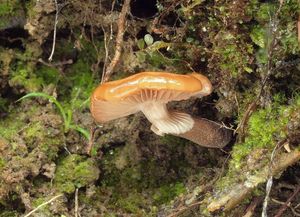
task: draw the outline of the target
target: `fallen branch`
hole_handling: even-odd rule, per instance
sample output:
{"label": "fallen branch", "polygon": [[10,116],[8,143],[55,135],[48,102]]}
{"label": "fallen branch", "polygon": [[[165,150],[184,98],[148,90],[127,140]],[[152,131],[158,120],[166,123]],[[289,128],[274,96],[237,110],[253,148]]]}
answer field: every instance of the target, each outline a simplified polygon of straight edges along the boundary
{"label": "fallen branch", "polygon": [[289,166],[290,166],[300,160],[300,150],[294,150],[293,152],[281,154],[278,158],[275,158],[276,162],[273,166],[270,172],[270,168],[269,163],[265,166],[259,171],[253,175],[248,175],[243,183],[233,183],[230,188],[230,189],[223,193],[223,192],[219,193],[217,198],[212,198],[212,200],[207,207],[208,211],[213,212],[217,211],[222,209],[226,211],[230,210],[236,206],[260,184],[267,181],[271,171],[271,175],[274,176],[285,170]]}
{"label": "fallen branch", "polygon": [[116,38],[115,54],[112,60],[106,69],[104,74],[102,75],[102,79],[101,83],[108,81],[109,78],[113,72],[113,71],[121,56],[123,42],[123,38],[125,30],[125,22],[126,16],[129,11],[130,5],[130,1],[132,0],[125,0],[120,14],[117,26],[118,26],[118,30]]}

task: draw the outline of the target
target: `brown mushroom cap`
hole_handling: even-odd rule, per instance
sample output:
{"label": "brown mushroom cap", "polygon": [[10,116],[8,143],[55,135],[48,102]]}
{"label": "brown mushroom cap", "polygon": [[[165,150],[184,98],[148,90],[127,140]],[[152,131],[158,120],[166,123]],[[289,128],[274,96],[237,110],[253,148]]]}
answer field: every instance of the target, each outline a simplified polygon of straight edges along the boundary
{"label": "brown mushroom cap", "polygon": [[91,111],[92,115],[96,121],[102,123],[132,114],[141,110],[152,124],[153,124],[151,129],[158,134],[170,133],[177,134],[183,133],[191,129],[194,123],[191,117],[187,114],[176,112],[170,113],[167,109],[166,104],[170,101],[177,101],[187,99],[194,96],[199,97],[207,95],[212,92],[212,87],[210,81],[203,75],[195,73],[184,75],[162,72],[142,72],[123,79],[102,84],[96,88],[91,97]]}

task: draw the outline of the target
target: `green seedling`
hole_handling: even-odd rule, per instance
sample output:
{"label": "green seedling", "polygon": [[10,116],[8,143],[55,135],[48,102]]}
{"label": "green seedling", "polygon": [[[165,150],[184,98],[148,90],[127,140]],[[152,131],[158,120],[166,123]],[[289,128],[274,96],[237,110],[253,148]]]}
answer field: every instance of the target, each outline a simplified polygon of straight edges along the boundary
{"label": "green seedling", "polygon": [[40,92],[34,92],[27,94],[19,99],[17,102],[28,98],[35,97],[41,97],[49,100],[50,102],[55,104],[55,105],[58,109],[63,119],[64,123],[64,132],[67,133],[71,129],[75,130],[82,134],[89,140],[90,138],[90,132],[85,129],[73,123],[72,118],[72,114],[73,114],[72,110],[72,106],[71,105],[71,109],[65,109],[59,101],[54,97],[44,93]]}

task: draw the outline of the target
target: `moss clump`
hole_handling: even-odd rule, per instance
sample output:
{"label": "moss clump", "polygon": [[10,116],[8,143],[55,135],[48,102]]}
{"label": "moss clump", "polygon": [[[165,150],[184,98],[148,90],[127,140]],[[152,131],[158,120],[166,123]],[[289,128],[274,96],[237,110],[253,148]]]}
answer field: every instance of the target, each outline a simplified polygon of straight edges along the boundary
{"label": "moss clump", "polygon": [[6,15],[10,15],[14,13],[15,9],[18,8],[18,4],[19,4],[17,0],[12,0],[8,1],[1,1],[0,4],[0,16]]}
{"label": "moss clump", "polygon": [[117,199],[116,203],[118,206],[123,208],[126,212],[138,214],[142,215],[143,213],[145,216],[145,212],[141,207],[145,206],[144,202],[146,198],[142,198],[144,197],[139,193],[135,191],[133,191],[125,198],[120,197],[120,198]]}
{"label": "moss clump", "polygon": [[235,34],[228,31],[223,31],[218,37],[219,39],[214,41],[213,52],[215,56],[218,60],[218,64],[221,70],[230,74],[234,77],[241,76],[244,72],[248,73],[252,73],[251,62],[251,57],[250,57],[253,53],[253,48],[251,44],[246,43],[244,38],[240,35]]}
{"label": "moss clump", "polygon": [[0,212],[0,217],[15,217],[19,216],[19,213],[18,213],[14,211],[3,211],[5,212]]}
{"label": "moss clump", "polygon": [[160,204],[164,204],[168,202],[177,196],[186,192],[186,191],[185,187],[183,183],[177,182],[178,183],[173,183],[169,185],[165,185],[160,187],[155,193],[153,197],[155,204],[159,205]]}
{"label": "moss clump", "polygon": [[43,80],[35,75],[31,67],[25,63],[21,61],[18,61],[15,66],[12,66],[12,70],[10,74],[10,78],[9,82],[10,86],[15,87],[22,87],[24,88],[26,92],[35,92],[41,89],[43,82]]}
{"label": "moss clump", "polygon": [[278,95],[276,95],[272,104],[266,108],[260,109],[253,113],[250,118],[248,124],[247,135],[244,142],[234,145],[232,152],[232,158],[229,163],[229,170],[226,175],[217,183],[217,188],[223,190],[231,186],[235,182],[242,181],[251,174],[255,174],[257,170],[266,165],[269,161],[271,153],[278,142],[288,137],[287,126],[291,118],[300,111],[300,95],[296,96],[294,100],[287,106],[284,99]]}
{"label": "moss clump", "polygon": [[2,158],[0,158],[0,171],[5,165],[5,160]]}
{"label": "moss clump", "polygon": [[47,66],[42,65],[41,67],[37,69],[37,72],[41,78],[42,78],[44,82],[42,83],[47,84],[56,84],[59,80],[60,76],[59,71],[55,68]]}
{"label": "moss clump", "polygon": [[12,113],[9,117],[1,121],[0,128],[0,132],[1,132],[0,136],[7,140],[8,141],[13,141],[16,135],[18,135],[19,130],[25,127],[25,123],[23,123],[20,117],[21,116],[16,115],[14,118],[14,113]]}
{"label": "moss clump", "polygon": [[9,27],[11,23],[16,22],[16,21],[22,12],[21,7],[22,3],[21,5],[18,0],[2,0],[4,1],[0,1],[0,29]]}
{"label": "moss clump", "polygon": [[266,63],[267,61],[268,50],[275,49],[274,47],[269,47],[271,41],[274,36],[270,29],[272,25],[273,26],[278,24],[276,38],[279,42],[276,47],[276,53],[273,57],[274,61],[281,60],[282,56],[291,55],[289,54],[296,55],[299,53],[300,49],[299,43],[297,43],[297,33],[296,22],[300,8],[300,3],[296,0],[291,0],[283,3],[282,7],[278,16],[278,21],[274,18],[279,6],[278,4],[270,3],[264,3],[260,4],[257,12],[254,18],[258,23],[258,25],[255,25],[252,29],[250,36],[253,42],[260,47],[257,53],[257,59],[259,63]]}
{"label": "moss clump", "polygon": [[79,155],[73,154],[68,156],[59,162],[55,174],[55,179],[54,177],[55,185],[59,191],[63,192],[70,193],[74,192],[76,188],[84,187],[91,183],[95,182],[99,177],[100,172],[94,160]]}
{"label": "moss clump", "polygon": [[5,99],[0,96],[0,112],[3,111],[7,111],[7,106],[8,100]]}
{"label": "moss clump", "polygon": [[270,16],[273,16],[276,10],[276,6],[277,7],[274,3],[267,2],[269,3],[263,3],[259,5],[257,12],[254,17],[255,17],[256,20],[261,23],[268,23],[270,20]]}
{"label": "moss clump", "polygon": [[[47,200],[47,198],[36,198],[38,199],[34,199],[32,202],[32,206],[34,207],[37,207],[42,204],[46,202]],[[41,211],[43,215],[51,215],[51,214],[48,208],[48,205],[46,205],[42,207],[39,210],[40,213]]]}
{"label": "moss clump", "polygon": [[286,127],[293,112],[300,108],[300,96],[297,96],[292,104],[288,105],[284,105],[282,97],[278,95],[274,97],[274,101],[269,107],[259,110],[252,114],[249,120],[248,126],[247,135],[244,142],[240,144],[235,145],[233,149],[232,155],[232,159],[230,164],[232,168],[239,169],[242,165],[242,159],[243,159],[252,152],[257,149],[263,149],[272,150],[278,141],[279,141],[286,137]]}

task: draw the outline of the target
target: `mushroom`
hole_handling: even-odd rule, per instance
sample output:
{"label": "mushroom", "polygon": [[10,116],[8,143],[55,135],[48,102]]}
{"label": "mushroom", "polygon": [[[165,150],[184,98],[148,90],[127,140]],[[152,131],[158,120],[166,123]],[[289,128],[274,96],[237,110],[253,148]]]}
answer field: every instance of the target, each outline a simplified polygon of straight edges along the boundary
{"label": "mushroom", "polygon": [[171,134],[185,138],[205,147],[220,148],[225,146],[231,140],[231,132],[214,122],[204,119],[192,117],[188,114],[176,111],[169,111],[166,106],[169,101],[176,101],[185,100],[191,97],[200,97],[208,95],[212,92],[212,86],[208,78],[198,73],[194,73],[182,75],[164,72],[142,72],[120,80],[104,83],[98,86],[94,91],[91,97],[91,113],[95,120],[100,123],[104,123],[112,120],[142,111],[148,120],[152,123],[151,130],[158,135]]}

